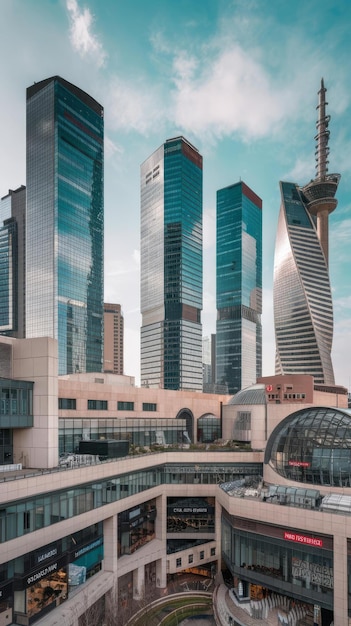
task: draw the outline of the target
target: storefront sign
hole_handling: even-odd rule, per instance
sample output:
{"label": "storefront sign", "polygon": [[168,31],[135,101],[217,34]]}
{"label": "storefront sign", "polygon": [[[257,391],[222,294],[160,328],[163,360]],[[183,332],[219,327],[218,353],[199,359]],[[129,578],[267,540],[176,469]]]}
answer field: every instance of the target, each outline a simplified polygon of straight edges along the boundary
{"label": "storefront sign", "polygon": [[35,555],[36,563],[38,564],[48,559],[50,559],[58,555],[58,550],[56,546],[55,545],[51,545],[44,548],[39,552],[36,552]]}
{"label": "storefront sign", "polygon": [[12,596],[13,592],[13,587],[12,583],[9,583],[0,588],[0,602]]}
{"label": "storefront sign", "polygon": [[180,473],[183,474],[190,473],[188,474],[201,473],[220,473],[224,474],[229,472],[232,474],[242,474],[246,475],[248,470],[247,466],[235,465],[221,466],[198,465],[197,467],[191,466],[166,466],[165,471],[167,474],[172,473],[176,474]]}
{"label": "storefront sign", "polygon": [[174,514],[203,514],[207,514],[208,512],[208,508],[206,507],[173,507],[172,512]]}
{"label": "storefront sign", "polygon": [[57,562],[53,564],[48,566],[37,572],[27,578],[27,584],[28,586],[32,584],[37,581],[38,581],[47,576],[58,569],[58,564]]}
{"label": "storefront sign", "polygon": [[302,579],[308,581],[313,584],[333,589],[333,569],[319,564],[300,559],[296,557],[292,557],[292,577]]}
{"label": "storefront sign", "polygon": [[310,467],[311,464],[309,462],[297,461],[293,460],[289,460],[288,464],[289,466],[300,467]]}
{"label": "storefront sign", "polygon": [[302,544],[309,545],[317,547],[323,547],[323,540],[319,538],[316,538],[295,533],[287,531],[284,531],[284,539],[290,541],[296,542]]}
{"label": "storefront sign", "polygon": [[102,538],[100,538],[74,552],[74,560],[87,553],[94,549],[102,544]]}

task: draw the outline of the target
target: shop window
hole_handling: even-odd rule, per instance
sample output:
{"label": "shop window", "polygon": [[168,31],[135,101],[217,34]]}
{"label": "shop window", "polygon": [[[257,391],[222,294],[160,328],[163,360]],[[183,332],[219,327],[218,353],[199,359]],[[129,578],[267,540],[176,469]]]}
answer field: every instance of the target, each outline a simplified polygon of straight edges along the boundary
{"label": "shop window", "polygon": [[30,530],[30,511],[25,511],[23,514],[23,526],[24,530]]}

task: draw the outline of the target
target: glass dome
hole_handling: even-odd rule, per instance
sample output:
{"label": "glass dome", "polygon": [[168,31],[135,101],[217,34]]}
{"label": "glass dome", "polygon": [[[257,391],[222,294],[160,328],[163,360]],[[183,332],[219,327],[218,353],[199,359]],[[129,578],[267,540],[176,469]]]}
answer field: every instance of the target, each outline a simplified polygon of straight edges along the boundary
{"label": "glass dome", "polygon": [[351,410],[323,407],[310,407],[296,412],[285,418],[273,431],[268,441],[265,453],[265,463],[271,467],[282,477],[299,482],[340,487],[351,486]]}
{"label": "glass dome", "polygon": [[228,401],[227,405],[266,405],[266,399],[265,384],[258,383],[249,387],[239,391]]}

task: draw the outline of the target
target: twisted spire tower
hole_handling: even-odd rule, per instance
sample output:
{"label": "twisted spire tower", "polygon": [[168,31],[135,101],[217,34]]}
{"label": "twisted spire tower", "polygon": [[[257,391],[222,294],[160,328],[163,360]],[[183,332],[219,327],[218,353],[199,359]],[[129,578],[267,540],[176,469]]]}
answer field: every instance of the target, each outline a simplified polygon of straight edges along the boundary
{"label": "twisted spire tower", "polygon": [[309,374],[314,376],[315,384],[335,385],[331,354],[333,335],[333,310],[328,267],[328,216],[337,206],[335,195],[340,178],[340,174],[328,174],[329,136],[328,126],[330,118],[326,113],[326,90],[322,78],[319,92],[316,144],[316,177],[302,188],[294,183],[280,182],[282,201],[279,217],[275,251],[274,272],[274,313],[276,348],[276,374]]}

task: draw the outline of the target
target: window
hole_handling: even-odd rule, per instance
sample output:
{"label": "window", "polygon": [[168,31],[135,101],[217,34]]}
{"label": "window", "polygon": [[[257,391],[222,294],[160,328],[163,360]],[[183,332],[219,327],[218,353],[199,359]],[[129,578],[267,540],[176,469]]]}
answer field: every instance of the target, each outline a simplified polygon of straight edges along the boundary
{"label": "window", "polygon": [[30,511],[25,511],[23,514],[23,526],[24,530],[30,530]]}
{"label": "window", "polygon": [[117,404],[117,410],[134,411],[134,402],[122,401],[118,401]]}
{"label": "window", "polygon": [[143,411],[157,411],[157,404],[155,403],[143,403],[142,407],[143,409]]}
{"label": "window", "polygon": [[189,564],[193,563],[193,554],[190,554],[188,557],[188,562]]}
{"label": "window", "polygon": [[76,399],[70,398],[59,398],[58,401],[58,408],[64,410],[71,410],[69,409],[75,410],[76,408]]}
{"label": "window", "polygon": [[211,550],[211,556],[215,556],[216,552],[216,548],[214,547],[212,547]]}
{"label": "window", "polygon": [[250,430],[251,428],[251,412],[245,411],[238,411],[237,415],[236,426],[238,428],[242,430]]}
{"label": "window", "polygon": [[176,567],[181,567],[182,563],[182,559],[181,558],[177,558],[176,561]]}
{"label": "window", "polygon": [[200,551],[200,560],[203,560],[204,558],[204,551]]}
{"label": "window", "polygon": [[88,400],[88,409],[93,410],[107,410],[108,406],[107,405],[107,401],[105,400]]}

